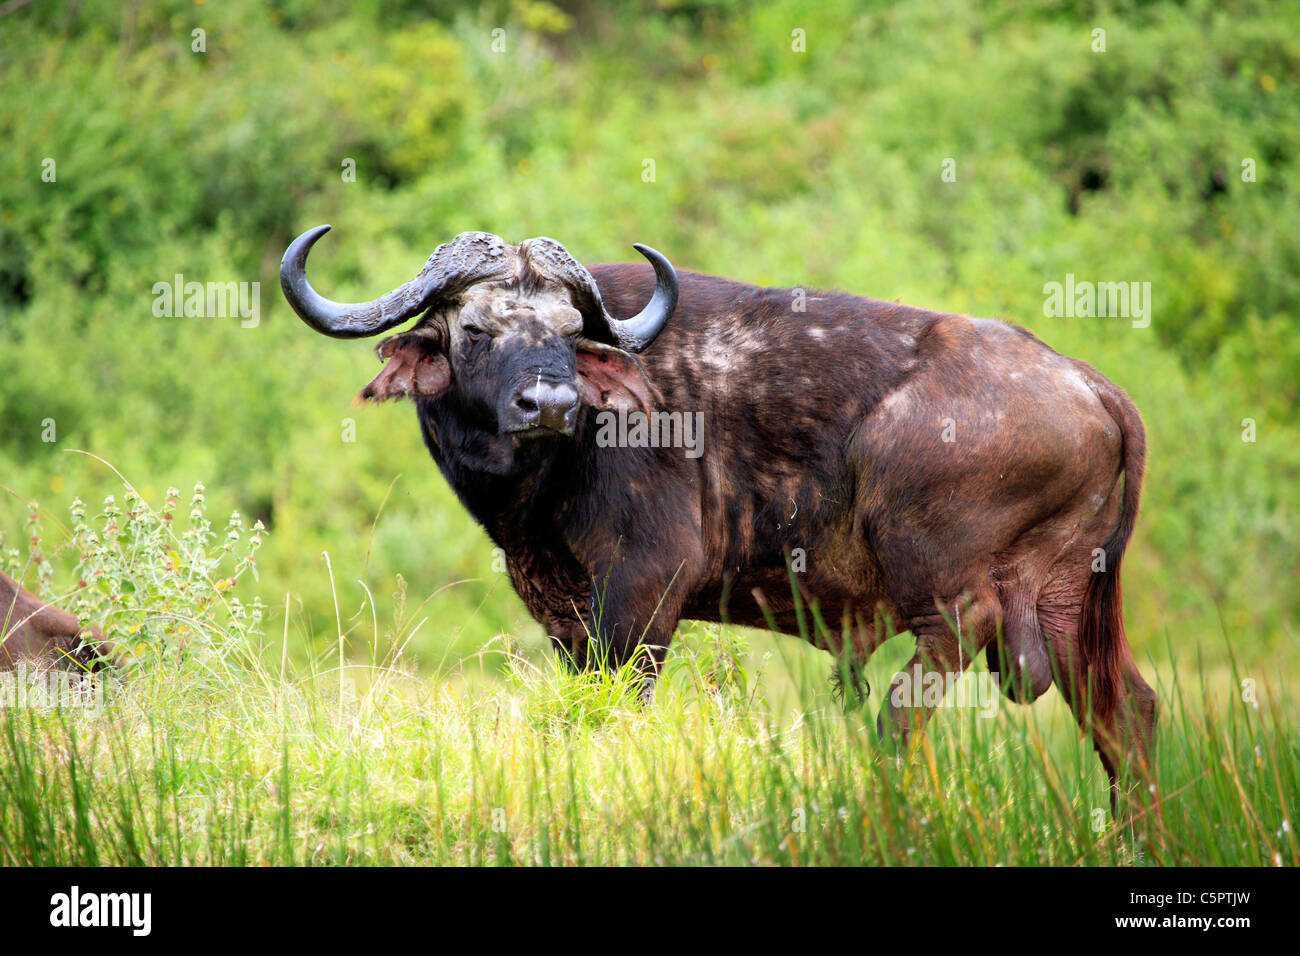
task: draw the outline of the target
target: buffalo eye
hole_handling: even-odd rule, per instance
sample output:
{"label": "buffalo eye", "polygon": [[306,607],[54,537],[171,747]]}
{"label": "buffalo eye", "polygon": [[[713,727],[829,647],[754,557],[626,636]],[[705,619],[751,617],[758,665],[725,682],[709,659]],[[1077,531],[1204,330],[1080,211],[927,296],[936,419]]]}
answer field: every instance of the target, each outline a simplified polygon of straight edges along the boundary
{"label": "buffalo eye", "polygon": [[465,324],[462,328],[470,340],[477,341],[486,337],[487,333],[481,328],[472,324]]}

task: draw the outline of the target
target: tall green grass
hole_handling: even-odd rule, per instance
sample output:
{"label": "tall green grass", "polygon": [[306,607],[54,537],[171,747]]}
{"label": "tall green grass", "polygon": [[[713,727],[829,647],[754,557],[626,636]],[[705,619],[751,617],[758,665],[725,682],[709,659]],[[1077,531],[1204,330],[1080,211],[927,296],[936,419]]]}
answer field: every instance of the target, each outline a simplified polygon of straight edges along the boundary
{"label": "tall green grass", "polygon": [[[673,648],[653,705],[640,705],[636,670],[570,675],[541,646],[502,638],[481,652],[503,666],[417,675],[402,651],[424,618],[403,633],[382,634],[372,608],[362,609],[370,624],[365,650],[349,656],[342,613],[334,651],[295,665],[282,651],[286,636],[247,628],[209,628],[209,641],[181,655],[169,643],[140,644],[103,713],[0,708],[0,865],[630,864],[1296,865],[1300,854],[1288,812],[1300,803],[1300,766],[1293,709],[1260,685],[1252,706],[1231,682],[1203,673],[1162,682],[1157,794],[1164,820],[1146,822],[1144,840],[1134,842],[1111,822],[1104,773],[1059,698],[1023,708],[1007,703],[990,719],[972,709],[942,708],[905,754],[893,755],[876,741],[873,698],[864,707],[832,699],[828,659],[788,638],[750,642],[744,631],[689,627]],[[879,688],[907,650],[886,645],[867,678]],[[204,587],[196,584],[184,601],[205,601]]]}

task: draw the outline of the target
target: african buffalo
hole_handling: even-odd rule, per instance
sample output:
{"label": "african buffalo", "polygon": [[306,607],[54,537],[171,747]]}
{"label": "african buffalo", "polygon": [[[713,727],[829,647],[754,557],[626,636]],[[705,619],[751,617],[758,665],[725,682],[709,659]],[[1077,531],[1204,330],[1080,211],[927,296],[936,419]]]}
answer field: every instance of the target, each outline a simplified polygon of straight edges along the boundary
{"label": "african buffalo", "polygon": [[42,600],[24,588],[6,573],[0,570],[0,671],[11,670],[22,660],[77,671],[96,671],[114,658],[113,648],[95,625],[82,628],[76,616]]}
{"label": "african buffalo", "polygon": [[[723,621],[799,634],[805,608],[821,614],[816,641],[858,667],[894,629],[914,632],[917,653],[894,687],[918,673],[959,674],[981,649],[1013,698],[1032,701],[1058,679],[1081,725],[1089,724],[1113,787],[1122,765],[1146,778],[1154,760],[1155,694],[1139,673],[1126,642],[1120,599],[1119,566],[1137,515],[1145,455],[1144,424],[1126,394],[1089,365],[1059,354],[1021,327],[849,295],[765,287],[675,269],[658,251],[637,245],[650,264],[579,265],[554,239],[536,238],[511,246],[495,235],[469,231],[438,247],[415,278],[371,303],[339,304],[318,296],[304,276],[307,251],[331,227],[319,226],[294,240],[281,262],[282,289],[297,315],[318,332],[341,338],[370,336],[419,315],[415,326],[378,344],[383,369],[359,394],[367,400],[413,397],[425,442],[451,487],[504,552],[513,586],[559,650],[578,666],[629,660],[640,647],[649,689],[680,619]],[[879,723],[905,739],[930,709],[890,694]]]}

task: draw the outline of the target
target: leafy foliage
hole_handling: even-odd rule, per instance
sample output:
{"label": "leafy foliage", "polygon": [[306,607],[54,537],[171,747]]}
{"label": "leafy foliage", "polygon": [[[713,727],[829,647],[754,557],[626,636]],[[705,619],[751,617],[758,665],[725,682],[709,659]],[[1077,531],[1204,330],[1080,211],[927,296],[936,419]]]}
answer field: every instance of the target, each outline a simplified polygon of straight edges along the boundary
{"label": "leafy foliage", "polygon": [[101,513],[88,519],[85,503],[75,498],[71,506],[72,525],[67,547],[79,556],[72,575],[76,586],[65,595],[55,586],[53,566],[43,553],[39,505],[29,502],[27,558],[21,561],[19,549],[0,546],[0,566],[22,578],[25,567],[37,567],[41,596],[77,614],[82,623],[97,623],[129,668],[144,661],[174,664],[182,657],[194,657],[208,665],[236,650],[243,651],[259,632],[265,610],[256,594],[246,606],[234,589],[244,575],[257,576],[256,555],[266,530],[259,520],[247,531],[239,512],[232,513],[223,532],[216,531],[205,515],[205,486],[197,483],[190,502],[187,527],[181,532],[175,525],[181,492],[170,487],[160,510],[152,508],[131,485],[125,485],[121,504],[113,494],[105,498]]}
{"label": "leafy foliage", "polygon": [[[278,297],[276,266],[289,237],[320,221],[337,227],[312,258],[314,281],[333,298],[367,298],[409,277],[436,244],[465,229],[558,237],[584,260],[624,259],[639,239],[666,251],[678,265],[768,284],[835,287],[947,310],[1006,317],[1027,325],[1054,347],[1090,361],[1132,393],[1147,421],[1151,453],[1143,514],[1124,576],[1132,632],[1141,652],[1174,635],[1214,635],[1222,622],[1248,657],[1298,667],[1300,427],[1300,346],[1294,306],[1300,291],[1300,169],[1300,38],[1295,8],[1261,2],[1119,4],[706,2],[647,0],[617,7],[504,0],[479,7],[400,0],[128,4],[31,4],[5,18],[0,41],[0,393],[0,480],[17,495],[0,513],[0,528],[19,536],[31,496],[65,514],[74,494],[93,501],[118,491],[114,473],[70,449],[90,449],[139,479],[142,498],[207,479],[219,511],[238,510],[274,531],[258,559],[267,595],[293,594],[292,653],[321,654],[334,643],[333,600],[319,554],[329,551],[346,608],[406,577],[416,604],[441,591],[411,650],[426,663],[466,658],[501,632],[541,639],[494,564],[490,543],[463,513],[427,458],[408,409],[356,410],[349,401],[374,368],[367,348],[309,334]],[[1043,316],[1043,286],[1070,273],[1085,279],[1152,282],[1153,324]],[[260,282],[260,320],[155,317],[151,289],[179,274],[199,282]],[[1213,640],[1205,652],[1222,667],[1227,652]],[[1106,52],[1093,51],[1095,29],[1106,30]],[[945,159],[955,161],[955,182],[940,178]],[[73,549],[53,557],[70,574]]]}
{"label": "leafy foliage", "polygon": [[[29,4],[0,19],[0,482],[0,565],[105,629],[130,652],[131,674],[105,715],[0,711],[0,863],[592,863],[1295,863],[1300,768],[1294,747],[1300,562],[1300,326],[1300,11],[1264,0],[1043,3],[649,0],[613,5],[535,0],[296,0],[87,2]],[[309,334],[278,297],[277,262],[292,235],[325,220],[337,228],[312,256],[313,281],[335,299],[367,299],[411,276],[435,245],[466,229],[558,237],[584,261],[628,258],[633,240],[664,249],[678,266],[771,285],[830,287],[1020,323],[1124,385],[1144,413],[1150,448],[1143,512],[1124,572],[1129,631],[1144,669],[1153,658],[1161,700],[1160,784],[1165,822],[1143,848],[1104,826],[1105,781],[1058,696],[984,720],[943,713],[902,761],[877,750],[868,707],[831,702],[824,655],[788,638],[684,625],[653,708],[641,707],[636,673],[566,674],[511,591],[495,554],[427,460],[410,409],[357,410],[350,398],[374,370],[368,349]],[[1077,278],[1152,283],[1153,323],[1044,316],[1044,283]],[[155,315],[153,288],[184,280],[260,284],[258,321]],[[869,664],[862,686],[883,687],[910,651],[891,639]]]}

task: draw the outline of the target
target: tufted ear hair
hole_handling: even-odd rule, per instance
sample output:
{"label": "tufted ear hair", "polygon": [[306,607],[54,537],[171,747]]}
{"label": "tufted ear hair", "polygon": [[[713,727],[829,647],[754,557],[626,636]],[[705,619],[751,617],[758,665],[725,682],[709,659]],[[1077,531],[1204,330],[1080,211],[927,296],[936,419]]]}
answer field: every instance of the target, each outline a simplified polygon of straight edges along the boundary
{"label": "tufted ear hair", "polygon": [[663,403],[663,396],[649,379],[641,362],[636,356],[617,348],[583,338],[579,340],[577,352],[577,380],[580,400],[586,405],[603,410],[640,410],[648,415]]}
{"label": "tufted ear hair", "polygon": [[395,398],[434,398],[450,388],[452,379],[450,363],[445,350],[445,333],[437,322],[384,340],[376,347],[377,356],[386,361],[382,369],[357,395],[357,402],[366,400],[380,402]]}

